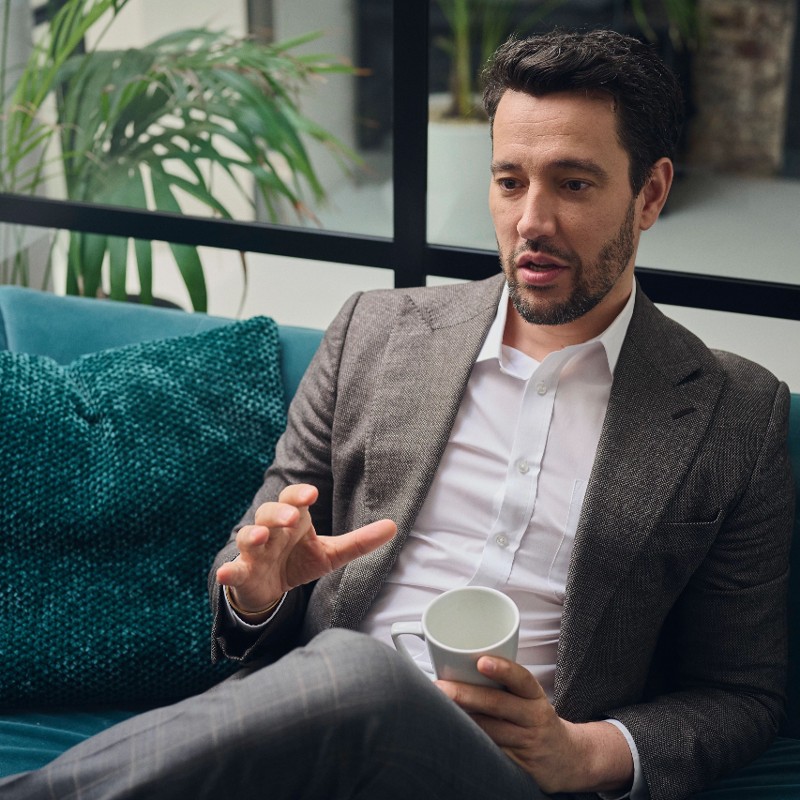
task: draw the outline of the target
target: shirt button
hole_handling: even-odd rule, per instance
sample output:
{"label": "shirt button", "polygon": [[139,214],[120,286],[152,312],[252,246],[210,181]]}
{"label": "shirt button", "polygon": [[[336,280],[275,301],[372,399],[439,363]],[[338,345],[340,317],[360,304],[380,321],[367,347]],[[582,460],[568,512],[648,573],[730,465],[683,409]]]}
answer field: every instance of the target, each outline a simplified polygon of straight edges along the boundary
{"label": "shirt button", "polygon": [[547,393],[548,389],[547,385],[544,383],[541,383],[537,384],[536,389],[537,393],[541,396],[543,396]]}
{"label": "shirt button", "polygon": [[509,542],[508,538],[504,535],[498,535],[495,540],[497,545],[502,548],[508,547]]}
{"label": "shirt button", "polygon": [[525,460],[523,460],[518,463],[518,471],[523,475],[528,473],[530,468],[528,462]]}

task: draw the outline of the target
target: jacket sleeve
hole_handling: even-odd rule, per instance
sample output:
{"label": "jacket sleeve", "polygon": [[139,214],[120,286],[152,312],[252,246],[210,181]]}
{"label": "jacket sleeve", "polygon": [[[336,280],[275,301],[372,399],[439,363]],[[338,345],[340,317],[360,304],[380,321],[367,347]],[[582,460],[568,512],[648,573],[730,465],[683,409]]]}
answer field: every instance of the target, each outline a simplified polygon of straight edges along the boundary
{"label": "jacket sleeve", "polygon": [[793,522],[794,490],[787,446],[789,392],[783,383],[776,389],[761,448],[744,491],[733,508],[724,509],[725,518],[709,552],[691,578],[666,623],[657,659],[664,659],[672,676],[669,690],[650,697],[646,702],[609,710],[607,714],[627,726],[637,745],[652,800],[678,800],[694,793],[718,777],[731,772],[760,754],[774,738],[784,710],[787,663],[787,600],[789,547]]}
{"label": "jacket sleeve", "polygon": [[215,578],[218,567],[238,556],[234,538],[240,528],[253,522],[256,511],[263,503],[276,500],[285,485],[308,482],[319,490],[319,498],[311,510],[316,532],[321,535],[332,534],[332,505],[331,442],[336,402],[339,365],[350,322],[360,294],[356,294],[348,300],[329,327],[299,386],[288,412],[287,428],[277,444],[274,462],[267,470],[263,483],[242,519],[232,532],[227,543],[215,558],[208,580],[209,593],[213,616],[211,651],[213,662],[223,656],[236,661],[273,660],[288,651],[296,644],[312,585],[297,587],[290,592],[276,616],[254,634],[226,624],[226,615],[220,613],[221,589]]}

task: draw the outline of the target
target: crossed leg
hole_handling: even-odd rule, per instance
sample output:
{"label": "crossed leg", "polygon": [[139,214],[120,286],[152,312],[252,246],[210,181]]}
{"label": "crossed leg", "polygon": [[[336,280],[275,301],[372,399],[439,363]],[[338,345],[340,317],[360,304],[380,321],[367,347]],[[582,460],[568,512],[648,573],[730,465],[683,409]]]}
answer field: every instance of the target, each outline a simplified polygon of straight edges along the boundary
{"label": "crossed leg", "polygon": [[0,794],[8,800],[51,798],[59,800],[204,800],[284,798],[291,800],[346,798],[356,800],[391,800],[501,797],[508,800],[544,798],[533,781],[421,673],[389,647],[365,635],[334,629],[319,635],[307,647],[299,648],[277,662],[241,678],[233,678],[196,697],[134,717],[80,744],[42,769],[0,780]]}

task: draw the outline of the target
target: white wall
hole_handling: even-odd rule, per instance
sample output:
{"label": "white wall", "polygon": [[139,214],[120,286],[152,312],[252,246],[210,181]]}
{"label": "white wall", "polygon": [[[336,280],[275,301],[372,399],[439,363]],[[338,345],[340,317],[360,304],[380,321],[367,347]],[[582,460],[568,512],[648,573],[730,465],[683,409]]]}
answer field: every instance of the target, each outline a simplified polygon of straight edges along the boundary
{"label": "white wall", "polygon": [[684,325],[702,339],[709,347],[731,351],[763,365],[788,384],[793,393],[800,393],[800,322],[676,306],[660,305],[661,310],[667,315]]}
{"label": "white wall", "polygon": [[[232,2],[220,2],[216,0],[131,0],[103,35],[101,47],[109,49],[139,47],[165,34],[179,29],[206,26],[227,31],[233,34],[242,35],[246,33],[246,9],[243,0]],[[95,26],[95,30],[100,30],[102,26]],[[90,47],[95,43],[89,40]]]}

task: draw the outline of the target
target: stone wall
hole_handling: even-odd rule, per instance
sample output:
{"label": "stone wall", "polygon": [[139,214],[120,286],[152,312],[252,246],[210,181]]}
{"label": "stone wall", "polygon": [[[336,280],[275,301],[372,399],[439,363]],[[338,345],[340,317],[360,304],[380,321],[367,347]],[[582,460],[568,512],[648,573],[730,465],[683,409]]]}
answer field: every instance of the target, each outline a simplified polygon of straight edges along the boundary
{"label": "stone wall", "polygon": [[690,126],[689,163],[725,170],[757,175],[773,175],[781,169],[787,118],[787,99],[791,65],[792,45],[796,22],[796,0],[698,0],[698,8],[703,19],[705,34],[694,59],[693,73],[695,114]]}

